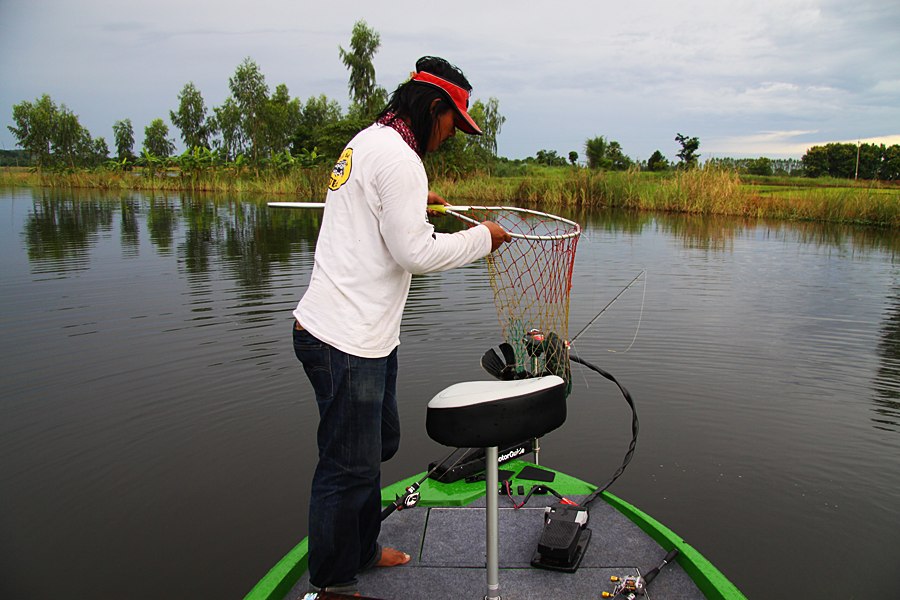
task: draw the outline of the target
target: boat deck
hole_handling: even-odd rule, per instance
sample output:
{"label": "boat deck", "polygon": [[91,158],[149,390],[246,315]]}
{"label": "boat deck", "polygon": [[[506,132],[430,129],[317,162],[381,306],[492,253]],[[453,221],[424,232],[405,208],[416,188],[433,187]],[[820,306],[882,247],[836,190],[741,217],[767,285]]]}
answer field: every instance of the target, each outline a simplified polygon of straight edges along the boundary
{"label": "boat deck", "polygon": [[[499,522],[500,556],[500,589],[503,600],[595,600],[614,588],[609,576],[631,576],[646,572],[658,565],[666,554],[664,549],[616,509],[599,499],[592,504],[589,525],[592,536],[580,568],[573,574],[532,568],[530,563],[537,546],[543,524],[544,507],[557,502],[555,497],[534,495],[523,509],[514,510],[510,498],[501,496]],[[386,600],[451,600],[482,599],[485,594],[485,518],[483,497],[464,507],[418,507],[394,513],[382,524],[381,543],[412,554],[411,562],[400,567],[371,569],[359,575],[359,589],[363,595]],[[706,598],[686,573],[675,561],[665,567],[650,585],[646,597],[651,600],[689,600]],[[308,589],[308,580],[305,574],[285,597],[291,600],[303,598]],[[523,498],[514,496],[519,503]]]}

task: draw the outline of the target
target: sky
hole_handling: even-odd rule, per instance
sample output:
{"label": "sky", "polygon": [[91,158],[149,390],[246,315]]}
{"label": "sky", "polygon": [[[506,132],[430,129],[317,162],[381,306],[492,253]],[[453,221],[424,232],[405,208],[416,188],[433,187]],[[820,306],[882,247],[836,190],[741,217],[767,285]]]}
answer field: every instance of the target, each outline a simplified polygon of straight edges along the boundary
{"label": "sky", "polygon": [[12,105],[47,94],[74,112],[93,137],[104,137],[112,148],[112,123],[129,117],[134,127],[137,151],[143,141],[143,130],[153,119],[164,118],[181,150],[179,132],[169,121],[169,111],[177,109],[179,92],[190,81],[200,89],[210,113],[228,97],[228,79],[247,56],[258,64],[271,90],[284,82],[293,98],[324,94],[348,107],[348,72],[339,58],[339,47],[348,48],[354,22],[364,20],[380,34],[381,46],[373,60],[378,84],[391,91],[404,80],[420,55],[440,55],[461,68],[473,86],[473,99],[497,98],[505,122],[498,138],[498,154],[512,158],[532,157],[539,149],[554,150],[566,158],[572,149],[584,157],[584,140],[599,136],[619,142],[627,156],[644,161],[657,149],[673,162],[680,147],[675,134],[699,138],[701,159],[732,157],[800,158],[810,146],[832,142],[900,144],[900,0],[702,0],[618,2],[573,0],[559,5],[548,1],[412,2],[405,0],[346,0],[337,4],[304,0],[152,0],[0,0],[0,149],[14,149],[17,143],[7,127],[12,124]]}

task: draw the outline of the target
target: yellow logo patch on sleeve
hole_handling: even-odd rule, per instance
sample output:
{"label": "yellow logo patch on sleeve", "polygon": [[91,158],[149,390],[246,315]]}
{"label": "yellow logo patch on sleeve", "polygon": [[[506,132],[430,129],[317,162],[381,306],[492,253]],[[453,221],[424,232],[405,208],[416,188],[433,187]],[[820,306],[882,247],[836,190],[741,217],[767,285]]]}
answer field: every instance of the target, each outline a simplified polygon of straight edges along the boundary
{"label": "yellow logo patch on sleeve", "polygon": [[349,178],[352,166],[352,159],[353,149],[348,147],[344,149],[333,169],[330,177],[330,181],[328,186],[330,190],[337,191]]}

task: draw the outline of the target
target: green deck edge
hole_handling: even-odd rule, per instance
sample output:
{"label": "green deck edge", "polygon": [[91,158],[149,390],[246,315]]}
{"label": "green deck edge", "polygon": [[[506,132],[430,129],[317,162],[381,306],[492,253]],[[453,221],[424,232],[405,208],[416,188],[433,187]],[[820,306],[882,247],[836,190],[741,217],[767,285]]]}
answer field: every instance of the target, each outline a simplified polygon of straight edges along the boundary
{"label": "green deck edge", "polygon": [[288,552],[251,590],[243,600],[282,600],[306,571],[308,567],[308,538],[305,538]]}
{"label": "green deck edge", "polygon": [[679,552],[676,561],[692,579],[709,600],[746,600],[746,596],[723,574],[699,552],[669,528],[631,504],[608,492],[604,492],[601,496],[605,501],[624,515],[667,551],[677,547]]}
{"label": "green deck edge", "polygon": [[[667,551],[677,547],[679,551],[677,562],[710,600],[746,600],[745,596],[711,563],[698,551],[667,527],[631,504],[608,492],[603,492],[601,498],[624,515]],[[306,571],[308,564],[308,539],[304,538],[279,561],[254,587],[243,600],[281,600]],[[420,487],[421,498],[419,506],[463,506],[485,495],[485,482],[467,483],[463,480],[446,484],[427,479]],[[538,468],[555,473],[554,481],[548,485],[561,495],[570,496],[591,494],[597,487],[578,479],[542,465]],[[387,506],[408,487],[424,476],[423,472],[383,488],[381,497],[383,506]],[[526,461],[513,460],[502,465],[501,469],[512,470],[516,475],[525,467],[534,464]],[[517,482],[525,481],[514,476]]]}

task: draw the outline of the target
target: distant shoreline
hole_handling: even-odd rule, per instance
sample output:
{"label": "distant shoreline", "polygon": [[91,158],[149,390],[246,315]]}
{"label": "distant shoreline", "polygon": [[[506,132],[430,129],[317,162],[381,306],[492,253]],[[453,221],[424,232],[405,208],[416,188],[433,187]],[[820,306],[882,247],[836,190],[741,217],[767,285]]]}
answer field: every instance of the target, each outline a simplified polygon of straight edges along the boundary
{"label": "distant shoreline", "polygon": [[[821,178],[740,175],[732,170],[712,167],[656,173],[636,171],[604,171],[573,167],[542,168],[530,174],[505,177],[477,174],[457,179],[437,178],[431,181],[432,189],[454,203],[499,204],[521,202],[543,207],[602,208],[735,216],[867,225],[900,228],[900,185],[893,183]],[[67,189],[134,190],[267,195],[314,201],[323,201],[329,170],[323,167],[295,169],[287,173],[222,168],[198,174],[189,174],[174,170],[152,172],[139,168],[129,171],[84,170],[36,172],[24,167],[0,167],[0,185]]]}

